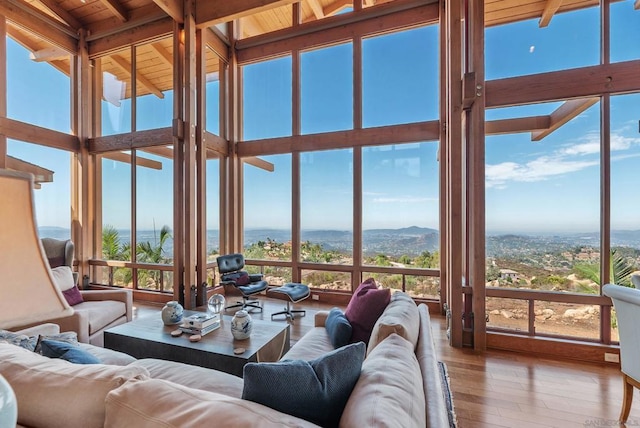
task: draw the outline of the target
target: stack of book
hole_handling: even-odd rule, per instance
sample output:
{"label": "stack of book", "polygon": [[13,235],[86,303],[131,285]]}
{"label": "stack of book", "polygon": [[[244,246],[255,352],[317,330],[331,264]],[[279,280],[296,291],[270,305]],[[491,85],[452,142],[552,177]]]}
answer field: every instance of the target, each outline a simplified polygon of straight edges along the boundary
{"label": "stack of book", "polygon": [[215,330],[220,327],[220,314],[200,313],[184,318],[182,323],[179,328],[185,333],[193,335],[199,335],[203,336],[208,333]]}

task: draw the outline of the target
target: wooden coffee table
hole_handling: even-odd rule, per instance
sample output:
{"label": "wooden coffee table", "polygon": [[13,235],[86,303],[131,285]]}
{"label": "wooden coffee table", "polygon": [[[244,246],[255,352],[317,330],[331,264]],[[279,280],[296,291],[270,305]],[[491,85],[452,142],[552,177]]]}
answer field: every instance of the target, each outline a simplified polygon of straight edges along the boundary
{"label": "wooden coffee table", "polygon": [[[189,364],[218,370],[242,377],[244,365],[248,362],[276,362],[290,349],[290,333],[288,323],[271,322],[254,319],[251,337],[243,341],[234,340],[230,330],[231,316],[223,315],[220,327],[204,336],[199,342],[190,342],[188,333],[173,338],[170,333],[179,326],[165,326],[159,315],[144,317],[109,329],[104,332],[104,347],[110,349],[126,353],[136,358],[156,358]],[[244,353],[237,355],[233,353],[236,348],[245,348]],[[184,317],[197,313],[196,311],[184,311]]]}

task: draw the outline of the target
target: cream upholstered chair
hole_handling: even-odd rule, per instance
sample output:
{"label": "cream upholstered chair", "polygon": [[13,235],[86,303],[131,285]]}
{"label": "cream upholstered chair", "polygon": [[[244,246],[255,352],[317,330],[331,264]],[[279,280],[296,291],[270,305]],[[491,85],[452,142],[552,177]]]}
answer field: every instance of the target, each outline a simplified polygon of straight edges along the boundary
{"label": "cream upholstered chair", "polygon": [[[0,328],[4,329],[19,330],[47,322],[58,324],[61,331],[76,331],[79,341],[101,346],[103,342],[103,331],[107,328],[132,320],[132,296],[129,290],[112,290],[78,291],[77,295],[82,297],[82,302],[71,306],[59,286],[60,282],[50,266],[42,242],[38,236],[33,197],[33,180],[30,175],[0,169],[0,248],[4,249],[0,258]],[[77,287],[72,275],[68,273],[70,287]]]}
{"label": "cream upholstered chair", "polygon": [[634,387],[640,388],[640,332],[637,327],[640,323],[640,293],[639,289],[610,284],[606,284],[603,288],[603,294],[611,298],[613,302],[616,314],[619,335],[621,367],[624,384],[624,392],[622,408],[619,422],[624,423],[628,418],[632,403]]}
{"label": "cream upholstered chair", "polygon": [[635,274],[631,275],[631,281],[632,283],[635,288],[640,289],[640,275],[638,274]]}

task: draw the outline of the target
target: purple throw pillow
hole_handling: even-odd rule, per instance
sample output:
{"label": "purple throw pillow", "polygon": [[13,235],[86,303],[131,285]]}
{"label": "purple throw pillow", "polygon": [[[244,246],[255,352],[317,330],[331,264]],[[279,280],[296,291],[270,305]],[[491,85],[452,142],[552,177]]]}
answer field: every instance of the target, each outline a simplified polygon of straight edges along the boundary
{"label": "purple throw pillow", "polygon": [[251,282],[250,277],[247,273],[244,272],[240,274],[240,275],[235,281],[236,285],[238,285],[242,286],[247,285]]}
{"label": "purple throw pillow", "polygon": [[61,293],[63,294],[63,295],[67,301],[70,306],[73,306],[83,302],[84,301],[82,296],[77,286],[75,286]]}
{"label": "purple throw pillow", "polygon": [[390,289],[378,289],[374,279],[370,278],[362,283],[355,291],[345,311],[345,315],[352,327],[351,343],[362,341],[368,344],[371,333],[376,322],[390,301]]}

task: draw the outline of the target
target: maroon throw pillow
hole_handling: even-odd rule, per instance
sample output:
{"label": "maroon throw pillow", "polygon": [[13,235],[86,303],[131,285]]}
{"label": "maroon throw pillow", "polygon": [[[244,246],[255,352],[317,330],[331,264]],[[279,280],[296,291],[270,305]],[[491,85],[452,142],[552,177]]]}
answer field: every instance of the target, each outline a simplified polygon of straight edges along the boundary
{"label": "maroon throw pillow", "polygon": [[248,274],[243,272],[240,275],[235,281],[236,285],[238,285],[242,286],[247,285],[251,282],[250,278]]}
{"label": "maroon throw pillow", "polygon": [[390,289],[378,289],[374,279],[370,278],[362,283],[355,291],[345,311],[345,315],[352,327],[351,343],[362,341],[368,344],[369,339],[373,328],[376,322],[390,301]]}
{"label": "maroon throw pillow", "polygon": [[83,302],[83,298],[77,286],[74,286],[74,287],[62,292],[63,295],[67,301],[70,306],[73,306]]}

